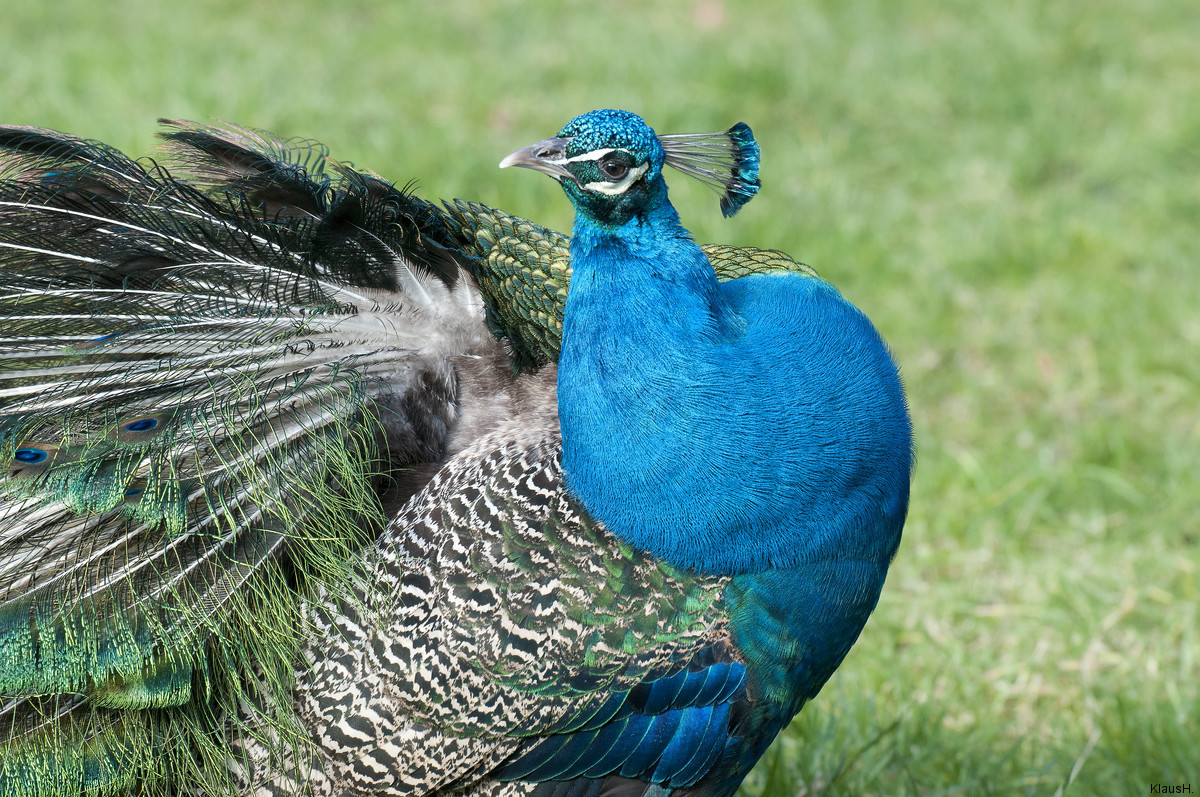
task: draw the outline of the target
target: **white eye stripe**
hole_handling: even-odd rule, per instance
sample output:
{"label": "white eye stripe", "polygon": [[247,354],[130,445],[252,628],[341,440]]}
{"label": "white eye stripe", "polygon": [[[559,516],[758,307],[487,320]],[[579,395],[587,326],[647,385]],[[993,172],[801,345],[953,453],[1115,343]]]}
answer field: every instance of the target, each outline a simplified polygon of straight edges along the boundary
{"label": "white eye stripe", "polygon": [[624,193],[632,183],[641,178],[648,169],[648,163],[644,163],[631,171],[620,182],[614,183],[604,181],[587,183],[582,186],[585,190],[595,191],[610,196]]}
{"label": "white eye stripe", "polygon": [[555,162],[560,164],[567,163],[598,160],[607,155],[614,152],[620,152],[633,157],[631,153],[627,150],[618,148],[605,148],[596,150],[585,152],[573,157],[560,160]]}

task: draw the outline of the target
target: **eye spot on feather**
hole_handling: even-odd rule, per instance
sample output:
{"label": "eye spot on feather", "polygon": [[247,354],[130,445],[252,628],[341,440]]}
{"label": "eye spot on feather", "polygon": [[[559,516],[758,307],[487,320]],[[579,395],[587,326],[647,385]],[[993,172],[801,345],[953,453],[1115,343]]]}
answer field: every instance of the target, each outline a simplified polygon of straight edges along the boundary
{"label": "eye spot on feather", "polygon": [[147,442],[154,439],[168,429],[168,422],[172,416],[171,412],[144,416],[122,421],[117,424],[114,431],[109,433],[120,443],[136,443]]}
{"label": "eye spot on feather", "polygon": [[49,452],[45,450],[37,448],[21,448],[16,451],[15,458],[16,462],[27,465],[32,464],[39,464],[45,461],[49,458]]}
{"label": "eye spot on feather", "polygon": [[17,446],[10,466],[11,470],[9,474],[11,478],[31,478],[45,471],[52,465],[59,453],[58,445],[27,442]]}

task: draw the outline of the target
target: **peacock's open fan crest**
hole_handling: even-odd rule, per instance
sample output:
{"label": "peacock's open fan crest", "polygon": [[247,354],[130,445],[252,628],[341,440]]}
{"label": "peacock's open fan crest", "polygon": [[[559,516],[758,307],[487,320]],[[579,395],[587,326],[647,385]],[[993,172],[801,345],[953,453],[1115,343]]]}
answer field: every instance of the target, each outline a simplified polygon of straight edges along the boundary
{"label": "peacock's open fan crest", "polygon": [[658,140],[665,153],[665,163],[690,176],[712,187],[721,193],[721,207],[724,217],[732,217],[762,188],[759,176],[760,149],[750,128],[745,123],[738,123],[722,133],[658,135]]}

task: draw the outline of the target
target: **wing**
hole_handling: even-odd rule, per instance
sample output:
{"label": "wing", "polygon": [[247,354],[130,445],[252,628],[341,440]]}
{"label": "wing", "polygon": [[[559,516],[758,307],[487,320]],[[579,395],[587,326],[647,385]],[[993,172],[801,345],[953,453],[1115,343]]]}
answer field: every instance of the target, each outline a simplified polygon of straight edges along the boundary
{"label": "wing", "polygon": [[[135,763],[152,759],[164,738],[205,739],[211,718],[236,705],[238,676],[253,664],[272,673],[290,673],[295,647],[296,586],[344,578],[352,553],[384,525],[377,489],[396,464],[437,458],[454,415],[455,378],[446,358],[487,337],[476,294],[449,261],[420,243],[425,206],[376,179],[326,163],[324,152],[238,131],[178,127],[172,142],[204,191],[101,145],[40,129],[0,129],[0,761],[0,782],[52,776],[64,792],[90,776],[105,784],[121,783]],[[190,712],[132,714],[123,709],[187,706]],[[291,711],[285,679],[276,682],[280,716]]]}
{"label": "wing", "polygon": [[449,463],[390,525],[364,575],[363,583],[391,586],[366,605],[373,618],[366,622],[350,602],[327,601],[314,623],[328,632],[308,650],[312,664],[300,684],[302,710],[327,758],[326,770],[342,788],[377,789],[391,777],[428,791],[464,787],[481,779],[534,781],[622,776],[684,787],[703,775],[725,748],[732,714],[746,699],[746,670],[729,641],[721,601],[727,580],[684,573],[624,544],[589,519],[563,486],[553,402],[481,441]]}

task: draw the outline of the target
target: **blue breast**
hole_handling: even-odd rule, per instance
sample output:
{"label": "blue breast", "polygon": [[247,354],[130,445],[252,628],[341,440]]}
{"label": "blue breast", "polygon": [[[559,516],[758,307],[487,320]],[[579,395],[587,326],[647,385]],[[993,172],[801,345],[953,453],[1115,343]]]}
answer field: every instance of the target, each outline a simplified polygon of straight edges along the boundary
{"label": "blue breast", "polygon": [[[567,317],[559,379],[559,403],[564,442],[564,467],[570,485],[590,512],[618,535],[676,564],[715,574],[748,573],[830,557],[863,556],[890,559],[907,504],[912,459],[910,426],[898,374],[886,347],[865,316],[823,281],[797,274],[751,277],[695,291],[633,258],[619,265],[599,264],[590,280],[574,276],[568,308],[579,291],[580,311]],[[875,520],[893,518],[895,530],[878,534]],[[613,274],[619,274],[623,289],[612,290]]]}

